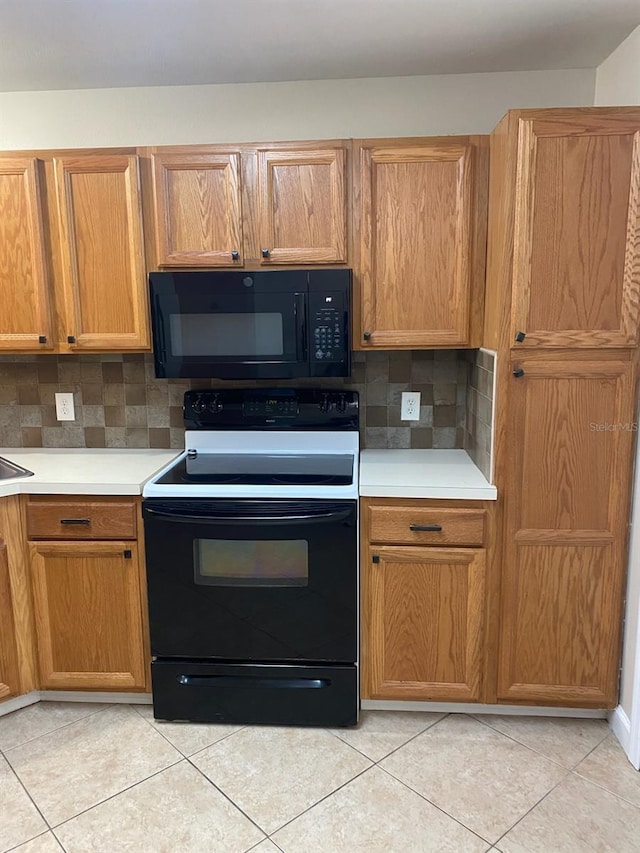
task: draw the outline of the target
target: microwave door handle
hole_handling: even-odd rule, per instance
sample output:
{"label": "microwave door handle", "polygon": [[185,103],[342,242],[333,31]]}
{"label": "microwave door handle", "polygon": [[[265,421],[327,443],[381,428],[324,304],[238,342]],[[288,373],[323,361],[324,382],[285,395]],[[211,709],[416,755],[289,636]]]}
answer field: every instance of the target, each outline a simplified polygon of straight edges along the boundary
{"label": "microwave door handle", "polygon": [[352,514],[352,508],[338,511],[330,511],[325,513],[292,515],[264,516],[239,515],[227,516],[203,515],[186,515],[170,512],[165,512],[149,508],[145,512],[151,516],[161,518],[166,521],[181,523],[192,523],[218,525],[243,523],[244,524],[279,524],[304,523],[308,524],[336,522],[348,519]]}
{"label": "microwave door handle", "polygon": [[161,307],[159,294],[156,294],[155,299],[155,312],[157,319],[156,325],[158,333],[158,343],[160,351],[160,362],[164,365],[166,361],[166,344],[164,322],[164,316]]}
{"label": "microwave door handle", "polygon": [[295,294],[294,309],[294,321],[296,340],[296,358],[299,363],[301,361],[306,362],[308,359],[307,335],[306,308],[306,300],[304,292]]}

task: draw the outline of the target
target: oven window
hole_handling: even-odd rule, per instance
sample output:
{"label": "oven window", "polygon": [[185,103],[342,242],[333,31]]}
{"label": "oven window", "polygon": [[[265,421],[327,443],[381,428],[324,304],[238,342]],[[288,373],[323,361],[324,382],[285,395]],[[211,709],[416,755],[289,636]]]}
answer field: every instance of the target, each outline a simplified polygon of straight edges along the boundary
{"label": "oven window", "polygon": [[284,351],[283,317],[280,312],[261,312],[257,313],[186,314],[170,314],[171,351],[175,357],[187,356],[199,357],[268,356],[282,356]]}
{"label": "oven window", "polygon": [[194,546],[195,583],[203,585],[245,587],[308,587],[308,544],[306,540],[245,540],[195,539]]}

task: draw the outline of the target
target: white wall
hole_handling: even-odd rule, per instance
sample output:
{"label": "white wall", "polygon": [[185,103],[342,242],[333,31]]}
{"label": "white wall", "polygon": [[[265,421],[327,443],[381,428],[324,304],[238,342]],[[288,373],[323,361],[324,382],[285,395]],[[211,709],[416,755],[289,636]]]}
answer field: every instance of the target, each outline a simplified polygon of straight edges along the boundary
{"label": "white wall", "polygon": [[640,105],[640,27],[639,25],[598,68],[596,74],[595,105]]}
{"label": "white wall", "polygon": [[[640,702],[640,696],[632,697],[637,653],[638,624],[640,605],[640,461],[637,456],[633,507],[632,511],[626,612],[624,636],[620,704],[627,716],[631,719],[633,703]],[[596,78],[595,105],[640,105],[640,25],[619,46],[597,69]]]}
{"label": "white wall", "polygon": [[509,108],[520,107],[592,105],[594,96],[595,69],[574,70],[519,72],[254,84],[0,93],[0,151],[9,149],[287,140],[340,137],[488,133]]}

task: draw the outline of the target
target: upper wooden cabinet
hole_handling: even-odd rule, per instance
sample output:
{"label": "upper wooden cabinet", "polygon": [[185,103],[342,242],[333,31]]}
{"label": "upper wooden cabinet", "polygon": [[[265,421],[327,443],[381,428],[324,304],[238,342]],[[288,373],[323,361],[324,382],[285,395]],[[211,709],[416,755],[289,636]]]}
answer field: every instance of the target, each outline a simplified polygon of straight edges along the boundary
{"label": "upper wooden cabinet", "polygon": [[243,238],[240,184],[240,154],[236,152],[193,153],[156,153],[152,155],[157,255],[158,266],[229,266],[243,263]]}
{"label": "upper wooden cabinet", "polygon": [[360,327],[354,336],[356,345],[387,348],[446,347],[477,345],[481,322],[486,216],[487,137],[447,137],[443,138],[361,141],[355,143],[355,215],[356,281],[359,285]]}
{"label": "upper wooden cabinet", "polygon": [[342,264],[347,263],[347,143],[329,142],[275,143],[269,146],[198,146],[151,149],[156,250],[156,259],[158,267],[231,267],[275,265]]}
{"label": "upper wooden cabinet", "polygon": [[17,351],[52,348],[54,342],[48,267],[46,261],[38,167],[38,160],[31,158],[0,159],[0,350]]}
{"label": "upper wooden cabinet", "polygon": [[146,348],[150,345],[146,272],[143,246],[141,205],[137,155],[96,155],[54,158],[54,164],[62,255],[63,322],[65,339],[72,350],[122,350]]}
{"label": "upper wooden cabinet", "polygon": [[[506,287],[512,289],[510,340],[514,347],[628,347],[637,345],[640,314],[640,108],[586,108],[570,110],[513,111],[506,115],[492,138],[492,201],[496,200],[490,227],[500,239],[489,239],[493,256],[488,267],[507,279]],[[488,305],[487,315],[490,331],[494,309]]]}
{"label": "upper wooden cabinet", "polygon": [[261,247],[261,264],[317,264],[347,263],[346,200],[346,151],[342,148],[318,148],[258,150],[259,228]]}

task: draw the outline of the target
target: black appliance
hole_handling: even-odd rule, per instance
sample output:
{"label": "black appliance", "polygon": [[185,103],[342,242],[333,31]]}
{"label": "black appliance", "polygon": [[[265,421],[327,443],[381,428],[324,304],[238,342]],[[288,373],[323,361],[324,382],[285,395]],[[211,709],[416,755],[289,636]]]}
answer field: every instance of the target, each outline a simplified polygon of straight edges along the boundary
{"label": "black appliance", "polygon": [[156,376],[172,378],[273,379],[348,376],[350,372],[350,341],[351,269],[296,270],[154,272],[150,273],[151,311]]}
{"label": "black appliance", "polygon": [[355,725],[358,715],[358,399],[355,391],[233,389],[185,393],[186,452],[145,486],[143,502],[151,640],[154,714],[157,719],[202,721],[339,726]]}

